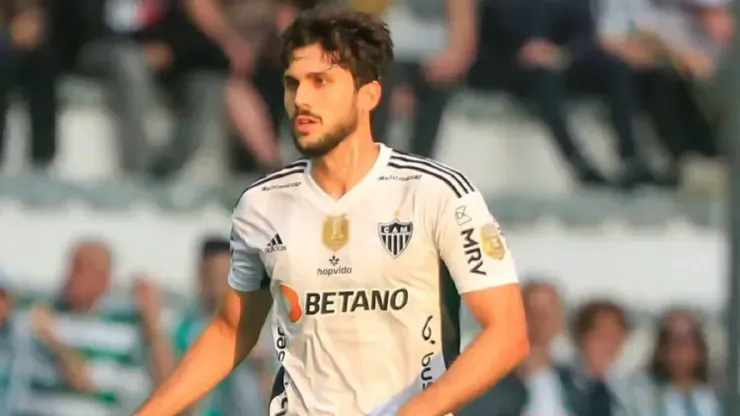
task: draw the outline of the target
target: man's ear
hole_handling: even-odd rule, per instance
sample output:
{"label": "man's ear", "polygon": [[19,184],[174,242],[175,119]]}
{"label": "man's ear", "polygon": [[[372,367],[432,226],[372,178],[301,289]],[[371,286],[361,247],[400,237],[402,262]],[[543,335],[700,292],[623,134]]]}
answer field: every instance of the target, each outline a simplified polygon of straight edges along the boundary
{"label": "man's ear", "polygon": [[375,109],[379,104],[383,93],[381,84],[377,81],[372,81],[359,88],[358,95],[358,105],[362,111],[366,111],[369,112]]}

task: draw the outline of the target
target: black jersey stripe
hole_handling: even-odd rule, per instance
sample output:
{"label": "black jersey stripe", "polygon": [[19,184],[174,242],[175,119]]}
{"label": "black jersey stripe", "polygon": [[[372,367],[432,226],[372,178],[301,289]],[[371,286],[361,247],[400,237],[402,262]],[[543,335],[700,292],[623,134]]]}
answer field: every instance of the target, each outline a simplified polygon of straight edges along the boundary
{"label": "black jersey stripe", "polygon": [[308,163],[308,161],[304,159],[300,159],[287,165],[282,168],[268,174],[258,179],[249,186],[245,191],[245,192],[253,188],[264,184],[276,179],[282,178],[293,174],[299,172],[303,172]]}
{"label": "black jersey stripe", "polygon": [[261,186],[278,179],[297,174],[305,172],[305,167],[299,167],[301,166],[286,170],[282,170],[263,178],[256,181],[245,190],[245,192],[253,188]]}
{"label": "black jersey stripe", "polygon": [[292,162],[281,168],[265,175],[256,180],[245,189],[241,193],[234,208],[236,207],[243,197],[245,193],[254,188],[277,179],[292,175],[298,173],[303,172],[308,164],[307,159],[299,159],[299,160]]}
{"label": "black jersey stripe", "polygon": [[394,153],[390,158],[405,161],[411,161],[425,165],[425,166],[434,167],[443,171],[453,176],[460,186],[468,192],[474,192],[475,190],[472,184],[463,173],[446,165],[434,160],[420,156],[399,151],[394,149]]}
{"label": "black jersey stripe", "polygon": [[452,181],[447,177],[440,174],[438,170],[430,169],[421,166],[413,165],[403,165],[393,161],[388,162],[388,166],[398,169],[406,169],[426,174],[434,177],[440,180],[446,184],[452,190],[459,199],[465,194],[469,193],[467,192],[461,191],[458,187],[454,185]]}

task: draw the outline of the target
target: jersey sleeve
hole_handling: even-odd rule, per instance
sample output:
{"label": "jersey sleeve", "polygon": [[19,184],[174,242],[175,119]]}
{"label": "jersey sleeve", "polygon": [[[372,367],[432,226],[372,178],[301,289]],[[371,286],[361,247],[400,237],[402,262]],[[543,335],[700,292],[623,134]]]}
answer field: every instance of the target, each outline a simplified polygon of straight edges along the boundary
{"label": "jersey sleeve", "polygon": [[250,237],[257,235],[257,229],[254,223],[254,213],[243,195],[233,212],[230,236],[231,265],[228,280],[230,286],[234,289],[240,291],[254,291],[264,289],[266,285],[264,267],[260,258],[259,251]]}
{"label": "jersey sleeve", "polygon": [[499,227],[479,191],[475,190],[459,197],[445,191],[437,199],[437,209],[431,211],[436,213],[434,232],[438,253],[450,272],[459,293],[464,293],[518,282],[517,274],[512,256]]}

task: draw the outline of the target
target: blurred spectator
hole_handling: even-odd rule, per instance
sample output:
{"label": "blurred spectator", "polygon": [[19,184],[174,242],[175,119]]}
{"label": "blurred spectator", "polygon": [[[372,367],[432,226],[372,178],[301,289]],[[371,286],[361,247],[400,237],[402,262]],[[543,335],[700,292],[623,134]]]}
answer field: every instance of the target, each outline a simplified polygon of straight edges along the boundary
{"label": "blurred spectator", "polygon": [[78,29],[83,45],[79,53],[78,64],[83,71],[103,79],[108,90],[107,104],[117,119],[119,127],[118,136],[121,152],[121,164],[125,170],[138,173],[146,172],[151,162],[151,141],[149,131],[149,117],[156,108],[156,87],[153,70],[144,51],[136,42],[135,35],[143,31],[161,19],[165,4],[159,0],[130,1],[120,0],[73,0],[71,10],[73,16],[65,21],[78,23]]}
{"label": "blurred spectator", "polygon": [[516,83],[521,85],[527,98],[533,100],[536,109],[555,140],[559,150],[579,180],[586,185],[602,185],[610,183],[583,152],[573,134],[567,120],[568,82],[605,94],[605,102],[610,107],[612,125],[616,134],[619,154],[623,163],[617,183],[627,190],[644,183],[655,183],[655,178],[640,154],[636,141],[633,117],[636,112],[633,94],[633,79],[629,66],[615,56],[606,52],[599,46],[596,38],[594,17],[591,11],[591,2],[584,0],[530,0],[522,1],[502,0],[486,2],[484,21],[491,39],[500,39],[496,45],[503,60],[512,64],[517,70]]}
{"label": "blurred spectator", "polygon": [[[173,364],[170,346],[167,338],[159,327],[160,305],[156,288],[144,280],[137,280],[133,299],[110,296],[111,272],[112,259],[107,245],[96,241],[84,241],[74,247],[67,279],[59,297],[49,306],[39,302],[34,305],[30,313],[31,322],[37,341],[36,354],[31,386],[32,390],[31,399],[22,405],[24,414],[64,416],[69,415],[115,415],[131,411],[148,391],[148,387],[159,382],[169,373]],[[148,365],[149,377],[144,369]]]}
{"label": "blurred spectator", "polygon": [[57,97],[56,93],[57,65],[47,39],[48,20],[43,0],[0,0],[0,160],[5,146],[6,120],[11,98],[11,93],[18,89],[26,103],[30,118],[31,141],[30,146],[31,160],[35,168],[44,168],[53,161],[56,151]]}
{"label": "blurred spectator", "polygon": [[20,403],[28,397],[29,377],[29,371],[32,365],[32,357],[30,353],[31,340],[27,325],[16,312],[13,290],[9,282],[9,277],[0,272],[0,416],[13,416],[18,414]]}
{"label": "blurred spectator", "polygon": [[[258,347],[252,352],[247,360],[235,369],[227,379],[223,381],[214,389],[191,411],[191,415],[216,416],[266,414],[265,400],[271,389],[273,369],[269,367],[265,349]],[[220,301],[228,289],[227,276],[230,269],[230,248],[228,239],[212,238],[205,240],[201,252],[200,269],[198,275],[199,303],[182,316],[175,333],[175,343],[178,354],[182,355],[191,346],[216,310]]]}
{"label": "blurred spectator", "polygon": [[720,416],[721,406],[710,384],[708,345],[702,327],[689,310],[675,309],[665,315],[658,330],[656,343],[651,362],[648,367],[648,379],[638,385],[641,398],[640,416]]}
{"label": "blurred spectator", "polygon": [[[151,162],[151,173],[157,177],[167,177],[178,172],[189,160],[202,142],[214,139],[214,131],[222,133],[223,119],[225,109],[223,95],[225,75],[228,66],[228,62],[216,45],[211,42],[193,23],[184,4],[178,2],[171,5],[161,19],[136,36],[150,68],[155,72],[163,92],[167,93],[171,106],[175,113],[174,133],[166,145],[155,152]],[[216,130],[211,130],[210,126],[215,126]]]}
{"label": "blurred spectator", "polygon": [[388,141],[388,131],[392,118],[391,100],[394,88],[404,83],[409,84],[414,100],[414,112],[410,142],[410,152],[431,158],[434,152],[445,108],[457,84],[466,73],[475,56],[477,48],[476,0],[354,0],[353,5],[361,10],[385,13],[386,20],[393,35],[395,59],[384,80],[384,92],[380,103],[373,113],[373,133],[377,141]]}
{"label": "blurred spectator", "polygon": [[629,329],[628,319],[625,311],[616,303],[606,300],[597,300],[584,304],[576,311],[572,324],[573,339],[578,351],[578,357],[574,366],[576,385],[580,386],[584,398],[585,416],[621,416],[630,414],[630,390],[623,375],[619,374],[615,366]]}
{"label": "blurred spectator", "polygon": [[663,140],[672,157],[672,169],[676,175],[681,160],[688,152],[697,152],[705,156],[717,156],[716,128],[721,115],[719,97],[714,80],[723,52],[732,37],[734,29],[728,0],[632,0],[627,8],[623,1],[603,0],[600,32],[603,45],[623,58],[634,68],[643,72],[646,109],[654,121],[658,134]]}
{"label": "blurred spectator", "polygon": [[551,353],[551,343],[562,331],[564,318],[563,313],[563,305],[555,287],[550,283],[536,282],[523,285],[522,293],[527,316],[531,349],[529,356],[519,368],[508,375],[489,392],[469,405],[461,412],[459,416],[538,416],[542,415],[553,416],[583,415],[582,400],[574,382],[572,373],[569,369],[554,362]]}
{"label": "blurred spectator", "polygon": [[[276,1],[268,0],[187,0],[186,4],[193,19],[205,35],[220,48],[229,60],[231,69],[226,85],[225,96],[227,111],[232,122],[247,148],[251,150],[260,169],[269,171],[282,166],[275,127],[272,123],[268,109],[259,90],[253,83],[255,75],[262,64],[277,59],[275,46],[278,39],[279,32],[290,23],[296,10],[293,2],[285,0]],[[278,65],[272,64],[266,67],[276,69]]]}

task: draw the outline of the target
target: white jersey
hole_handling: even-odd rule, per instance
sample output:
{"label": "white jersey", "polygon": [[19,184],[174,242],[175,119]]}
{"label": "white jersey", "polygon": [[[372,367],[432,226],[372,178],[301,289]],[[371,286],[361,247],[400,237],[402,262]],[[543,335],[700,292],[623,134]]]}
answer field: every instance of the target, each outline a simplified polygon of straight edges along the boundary
{"label": "white jersey", "polygon": [[460,351],[459,294],[518,282],[514,264],[498,227],[481,195],[464,175],[436,161],[406,154],[379,144],[381,151],[370,173],[338,200],[328,195],[311,179],[309,161],[298,161],[253,183],[243,194],[234,211],[231,236],[232,262],[229,284],[238,291],[251,291],[269,288],[275,301],[272,316],[274,343],[281,365],[270,405],[270,415],[309,416],[392,416],[404,402],[438,379]]}

